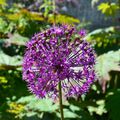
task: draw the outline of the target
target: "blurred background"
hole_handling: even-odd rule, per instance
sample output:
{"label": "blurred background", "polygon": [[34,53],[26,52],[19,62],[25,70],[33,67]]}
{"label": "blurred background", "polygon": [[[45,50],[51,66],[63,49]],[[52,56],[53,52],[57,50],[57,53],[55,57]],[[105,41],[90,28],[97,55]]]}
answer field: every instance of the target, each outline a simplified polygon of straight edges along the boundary
{"label": "blurred background", "polygon": [[0,0],[0,120],[60,120],[60,116],[58,102],[54,104],[52,100],[48,98],[46,99],[38,99],[30,93],[28,92],[26,83],[22,79],[22,68],[21,66],[25,48],[25,43],[36,33],[50,27],[55,23],[60,25],[61,24],[66,24],[75,25],[78,30],[82,29],[86,29],[87,33],[86,39],[94,46],[97,56],[97,63],[95,67],[98,72],[98,78],[92,86],[88,94],[75,99],[71,98],[68,100],[64,101],[64,108],[65,120],[120,120],[120,0]]}

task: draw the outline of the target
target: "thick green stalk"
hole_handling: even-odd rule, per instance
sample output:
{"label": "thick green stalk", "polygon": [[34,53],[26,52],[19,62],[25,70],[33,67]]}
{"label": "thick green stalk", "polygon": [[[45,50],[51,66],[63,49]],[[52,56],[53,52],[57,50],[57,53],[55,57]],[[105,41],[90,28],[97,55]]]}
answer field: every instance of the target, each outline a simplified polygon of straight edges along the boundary
{"label": "thick green stalk", "polygon": [[60,108],[61,120],[65,120],[64,119],[63,106],[62,103],[62,94],[61,81],[59,83],[59,104]]}

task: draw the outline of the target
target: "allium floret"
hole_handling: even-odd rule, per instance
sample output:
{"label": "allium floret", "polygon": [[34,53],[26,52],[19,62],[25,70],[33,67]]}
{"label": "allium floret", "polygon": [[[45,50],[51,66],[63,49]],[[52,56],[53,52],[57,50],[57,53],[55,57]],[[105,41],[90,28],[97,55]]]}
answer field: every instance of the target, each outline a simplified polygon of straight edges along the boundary
{"label": "allium floret", "polygon": [[83,37],[85,35],[85,31],[83,30],[79,32],[73,27],[64,25],[64,26],[57,27],[53,27],[44,31],[34,35],[30,41],[26,44],[26,51],[24,56],[23,65],[23,79],[27,82],[29,90],[37,96],[41,98],[45,97],[47,95],[46,94],[52,97],[57,97],[58,95],[58,84],[61,80],[62,90],[64,91],[64,95],[67,97],[74,96],[78,96],[83,94],[87,92],[95,79],[95,72],[94,68],[95,62],[95,53],[92,47],[91,46]]}

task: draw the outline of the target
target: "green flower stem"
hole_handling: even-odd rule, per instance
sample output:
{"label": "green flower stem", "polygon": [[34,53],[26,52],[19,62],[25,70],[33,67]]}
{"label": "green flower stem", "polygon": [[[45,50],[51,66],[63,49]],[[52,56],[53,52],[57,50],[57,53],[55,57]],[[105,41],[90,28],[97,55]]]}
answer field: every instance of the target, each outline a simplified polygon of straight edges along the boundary
{"label": "green flower stem", "polygon": [[62,101],[62,93],[61,84],[61,80],[59,83],[59,101],[60,105],[59,103],[60,107],[61,120],[64,120],[63,108]]}

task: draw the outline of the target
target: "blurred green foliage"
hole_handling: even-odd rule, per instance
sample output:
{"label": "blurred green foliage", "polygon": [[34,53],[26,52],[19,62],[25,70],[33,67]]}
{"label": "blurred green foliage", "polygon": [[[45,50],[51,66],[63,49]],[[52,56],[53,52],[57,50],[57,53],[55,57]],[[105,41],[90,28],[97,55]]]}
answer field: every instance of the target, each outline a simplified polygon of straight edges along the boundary
{"label": "blurred green foliage", "polygon": [[[58,100],[54,101],[48,98],[44,99],[38,99],[27,91],[26,83],[22,79],[22,74],[21,70],[22,60],[24,54],[25,46],[26,42],[30,39],[32,35],[46,28],[49,28],[53,23],[60,24],[73,24],[77,27],[83,26],[82,25],[79,20],[73,17],[67,15],[61,14],[56,12],[56,6],[55,1],[48,0],[44,0],[40,6],[38,11],[34,11],[28,10],[22,2],[23,1],[18,1],[10,6],[5,0],[0,0],[0,120],[59,120],[60,116]],[[97,55],[97,59],[96,70],[98,74],[98,77],[95,83],[91,88],[88,94],[77,98],[71,98],[67,100],[64,100],[64,108],[65,120],[120,120],[120,66],[120,25],[116,26],[110,26],[106,28],[100,28],[96,30],[91,31],[86,37],[87,40],[92,43],[95,48]],[[114,3],[111,2],[101,3],[98,5],[98,9],[103,14],[110,17],[114,18],[113,16],[117,15],[120,8],[120,1]],[[92,4],[99,2],[99,0],[92,0]],[[28,2],[36,2],[32,0]]]}
{"label": "blurred green foliage", "polygon": [[119,4],[113,3],[105,2],[107,3],[102,3],[98,6],[98,10],[99,10],[104,14],[108,16],[113,16],[117,13],[115,12],[118,11],[120,9],[118,5]]}
{"label": "blurred green foliage", "polygon": [[117,47],[119,47],[120,45],[120,41],[119,43],[120,37],[120,30],[119,26],[114,26],[116,27],[113,26],[109,26],[111,27],[104,28],[100,28],[93,31],[86,36],[86,37],[88,40],[93,42],[94,40],[95,42],[96,47],[102,47],[107,48],[105,47],[111,46],[111,47],[115,45]]}

